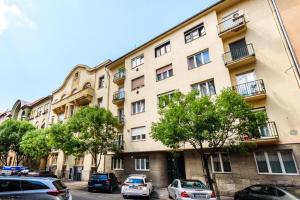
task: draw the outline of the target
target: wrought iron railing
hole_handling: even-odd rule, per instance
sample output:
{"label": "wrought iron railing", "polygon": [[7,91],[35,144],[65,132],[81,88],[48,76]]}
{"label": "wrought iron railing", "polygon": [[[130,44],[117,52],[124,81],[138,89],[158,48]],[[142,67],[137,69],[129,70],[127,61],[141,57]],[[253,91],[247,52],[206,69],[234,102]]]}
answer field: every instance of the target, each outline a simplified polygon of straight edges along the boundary
{"label": "wrought iron railing", "polygon": [[235,29],[235,28],[240,26],[247,23],[246,22],[244,15],[241,15],[241,16],[234,18],[234,17],[221,22],[217,25],[219,35],[227,31]]}
{"label": "wrought iron railing", "polygon": [[242,96],[248,97],[249,96],[253,96],[261,94],[265,94],[266,92],[266,91],[263,80],[262,79],[258,79],[258,80],[253,81],[241,84],[234,86],[233,87],[234,90]]}
{"label": "wrought iron railing", "polygon": [[114,73],[114,77],[113,81],[116,82],[120,80],[126,79],[124,78],[126,77],[125,70],[122,70],[120,71],[115,74]]}
{"label": "wrought iron railing", "polygon": [[270,121],[266,122],[266,124],[259,127],[260,139],[277,138],[279,138],[277,127],[275,122],[273,121]]}
{"label": "wrought iron railing", "polygon": [[123,125],[125,121],[125,115],[123,114],[119,114],[117,117],[120,124]]}
{"label": "wrought iron railing", "polygon": [[113,96],[113,101],[118,101],[126,99],[125,98],[125,91],[118,91],[114,93]]}
{"label": "wrought iron railing", "polygon": [[255,54],[255,53],[252,43],[248,44],[243,47],[232,49],[232,50],[227,52],[223,54],[223,58],[225,65],[229,64],[236,61],[250,56],[254,56]]}

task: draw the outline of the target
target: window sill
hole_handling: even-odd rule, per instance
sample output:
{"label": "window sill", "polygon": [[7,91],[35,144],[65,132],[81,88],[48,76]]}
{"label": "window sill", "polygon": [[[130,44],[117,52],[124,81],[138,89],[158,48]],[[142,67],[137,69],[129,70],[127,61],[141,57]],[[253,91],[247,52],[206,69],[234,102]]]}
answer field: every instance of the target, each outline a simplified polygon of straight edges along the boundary
{"label": "window sill", "polygon": [[123,171],[125,169],[112,169],[115,171]]}
{"label": "window sill", "polygon": [[138,140],[131,140],[131,142],[135,142],[146,141],[146,139],[142,139]]}
{"label": "window sill", "polygon": [[150,171],[150,169],[135,169],[135,171]]}
{"label": "window sill", "polygon": [[141,112],[135,113],[131,113],[132,117],[133,116],[140,114],[145,113],[145,111]]}
{"label": "window sill", "polygon": [[232,174],[232,172],[212,172],[215,174]]}
{"label": "window sill", "polygon": [[173,75],[168,77],[164,79],[158,80],[156,78],[156,82],[160,82],[167,79],[171,78],[175,75],[173,73]]}
{"label": "window sill", "polygon": [[271,175],[275,176],[273,175],[278,176],[286,176],[284,175],[289,176],[297,176],[300,174],[298,173],[258,173],[258,175]]}
{"label": "window sill", "polygon": [[198,68],[199,68],[208,64],[212,63],[212,61],[210,61],[206,63],[199,66],[198,66],[191,68],[188,67],[188,70],[192,70]]}
{"label": "window sill", "polygon": [[131,90],[132,92],[138,90],[142,88],[144,88],[144,84],[143,86],[132,89]]}
{"label": "window sill", "polygon": [[134,69],[143,65],[144,63],[141,64],[134,67],[131,67],[131,69]]}

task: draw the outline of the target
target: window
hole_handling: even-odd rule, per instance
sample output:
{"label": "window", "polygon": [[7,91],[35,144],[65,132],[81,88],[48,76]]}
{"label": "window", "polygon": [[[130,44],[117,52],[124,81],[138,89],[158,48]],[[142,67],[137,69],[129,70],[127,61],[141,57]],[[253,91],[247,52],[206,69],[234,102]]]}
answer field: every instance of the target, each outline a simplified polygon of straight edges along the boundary
{"label": "window", "polygon": [[163,80],[172,76],[173,76],[173,73],[172,64],[170,64],[168,65],[163,67],[156,70],[156,73],[157,81]]}
{"label": "window", "polygon": [[212,171],[214,172],[218,172],[222,173],[231,172],[231,168],[230,161],[228,153],[217,153],[211,156],[211,161]]}
{"label": "window", "polygon": [[212,79],[210,80],[198,83],[191,85],[191,86],[193,90],[197,90],[198,91],[200,96],[202,97],[204,96],[208,96],[215,95],[216,93],[214,82],[214,80]]}
{"label": "window", "polygon": [[150,169],[149,166],[149,158],[147,157],[144,157],[140,158],[136,158],[135,161],[135,170],[140,171],[148,171]]}
{"label": "window", "polygon": [[139,88],[144,87],[144,76],[139,76],[141,77],[136,78],[131,81],[132,83],[132,90],[134,90]]}
{"label": "window", "polygon": [[166,42],[163,44],[155,48],[155,57],[158,57],[163,55],[169,52],[170,52],[171,49],[170,42],[169,40],[168,42]]}
{"label": "window", "polygon": [[74,76],[76,80],[79,76],[79,72],[76,72]]}
{"label": "window", "polygon": [[61,124],[64,120],[64,114],[62,113],[63,114],[59,114],[58,117],[58,122],[61,122]]}
{"label": "window", "polygon": [[49,108],[49,103],[48,103],[44,105],[44,113],[47,113]]}
{"label": "window", "polygon": [[25,190],[35,190],[48,189],[50,188],[41,182],[37,181],[27,180],[29,181],[21,181],[22,189]]}
{"label": "window", "polygon": [[17,191],[21,191],[20,182],[19,180],[0,180],[0,192],[8,192]]}
{"label": "window", "polygon": [[112,169],[115,170],[122,170],[123,168],[123,159],[121,158],[112,158]]}
{"label": "window", "polygon": [[40,116],[41,116],[42,111],[42,107],[39,107],[37,110],[37,117]]}
{"label": "window", "polygon": [[134,102],[132,104],[132,114],[135,114],[140,113],[145,111],[145,100],[142,100]]}
{"label": "window", "polygon": [[101,98],[98,98],[97,102],[98,101],[97,103],[98,107],[103,108],[104,107],[103,104],[103,97],[99,97]]}
{"label": "window", "polygon": [[171,92],[168,92],[158,95],[158,103],[159,107],[163,108],[167,106],[169,101],[172,100],[174,93],[174,91],[169,91]]}
{"label": "window", "polygon": [[83,88],[84,89],[91,88],[92,87],[90,82],[89,82],[85,83],[85,84]]}
{"label": "window", "polygon": [[132,69],[141,65],[144,64],[144,55],[143,54],[136,57],[131,60]]}
{"label": "window", "polygon": [[139,127],[133,128],[131,130],[131,137],[133,141],[141,140],[146,139],[146,128],[144,125],[143,127]]}
{"label": "window", "polygon": [[99,79],[99,86],[98,87],[99,89],[104,87],[104,76],[101,76]]}
{"label": "window", "polygon": [[275,174],[298,174],[297,166],[296,165],[292,151],[288,150],[284,150],[280,151],[260,152],[255,152],[254,155],[256,162],[258,173]]}
{"label": "window", "polygon": [[194,55],[188,57],[188,69],[192,69],[198,67],[199,67],[210,62],[209,50],[207,49],[205,50],[200,52]]}
{"label": "window", "polygon": [[184,33],[185,37],[185,42],[187,43],[192,41],[204,35],[205,35],[205,33],[204,24],[202,23],[197,26],[192,28]]}

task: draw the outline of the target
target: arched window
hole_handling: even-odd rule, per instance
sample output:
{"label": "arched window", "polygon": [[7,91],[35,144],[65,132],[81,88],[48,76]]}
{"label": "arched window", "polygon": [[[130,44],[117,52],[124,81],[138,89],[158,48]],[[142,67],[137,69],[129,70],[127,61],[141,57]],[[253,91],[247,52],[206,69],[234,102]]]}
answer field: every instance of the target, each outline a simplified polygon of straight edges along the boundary
{"label": "arched window", "polygon": [[66,94],[64,94],[61,96],[61,100],[65,98],[66,96]]}
{"label": "arched window", "polygon": [[26,113],[24,109],[21,114],[21,120],[25,119],[26,117]]}
{"label": "arched window", "polygon": [[77,92],[77,88],[76,88],[72,90],[71,94],[75,94]]}
{"label": "arched window", "polygon": [[85,83],[84,87],[83,88],[83,89],[90,88],[91,88],[91,84],[92,83],[89,82]]}
{"label": "arched window", "polygon": [[74,76],[74,77],[76,80],[79,76],[79,72],[76,72]]}

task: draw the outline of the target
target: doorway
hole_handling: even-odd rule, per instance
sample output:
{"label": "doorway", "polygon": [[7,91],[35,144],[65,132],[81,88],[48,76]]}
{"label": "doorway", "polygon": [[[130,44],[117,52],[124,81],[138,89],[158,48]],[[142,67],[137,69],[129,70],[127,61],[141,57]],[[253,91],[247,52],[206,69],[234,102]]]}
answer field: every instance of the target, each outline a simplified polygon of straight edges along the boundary
{"label": "doorway", "polygon": [[231,56],[233,61],[236,60],[241,59],[241,58],[249,56],[249,53],[245,39],[245,38],[239,40],[229,44],[230,52],[231,52]]}
{"label": "doorway", "polygon": [[185,165],[184,156],[183,152],[177,152],[175,153],[168,153],[167,158],[167,164],[168,182],[170,183],[175,179],[184,179],[186,178],[185,169]]}

